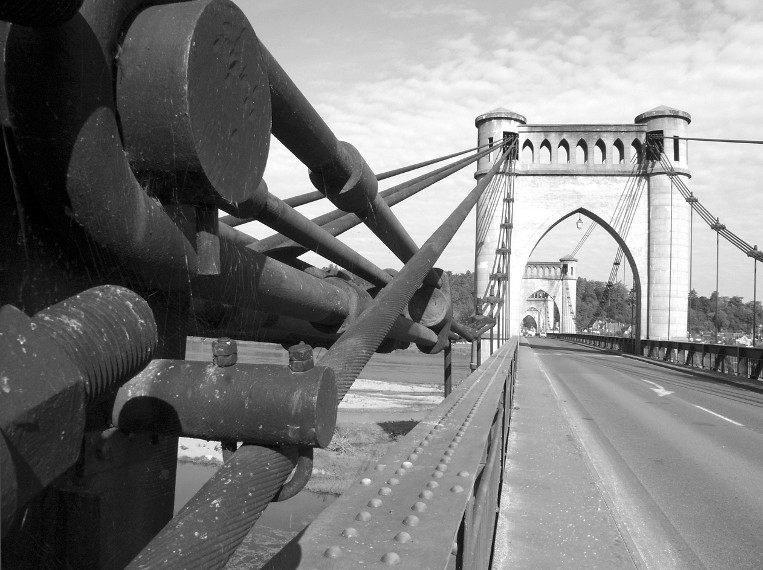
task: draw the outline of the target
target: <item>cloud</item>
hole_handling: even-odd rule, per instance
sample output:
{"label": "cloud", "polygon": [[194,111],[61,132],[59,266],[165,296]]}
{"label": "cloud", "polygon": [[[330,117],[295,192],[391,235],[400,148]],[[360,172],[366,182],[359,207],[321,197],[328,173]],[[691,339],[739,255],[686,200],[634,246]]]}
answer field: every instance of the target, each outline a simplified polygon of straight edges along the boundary
{"label": "cloud", "polygon": [[[346,11],[311,10],[307,22],[299,21],[300,11],[286,3],[267,4],[268,10],[259,14],[260,3],[245,4],[257,30],[267,34],[272,51],[340,139],[354,143],[377,172],[471,147],[476,141],[475,116],[501,105],[526,116],[529,123],[630,123],[637,114],[663,103],[692,113],[691,136],[758,139],[763,118],[763,65],[763,3],[752,1],[656,1],[621,3],[599,0],[582,3],[560,0],[531,4],[487,2],[477,11],[466,3],[428,4],[391,1],[364,11],[345,2]],[[759,216],[738,214],[760,210],[756,181],[763,179],[762,148],[691,142],[690,160],[693,177],[689,185],[702,202],[749,242],[763,244]],[[394,209],[419,244],[423,242],[475,183],[470,168]],[[274,143],[266,175],[274,194],[285,196],[310,191],[305,168]],[[698,225],[695,252],[696,287],[704,294],[714,287],[714,234]],[[444,255],[442,265],[456,271],[473,267],[473,220]],[[399,266],[376,240],[359,231],[349,236],[353,246],[382,265]],[[746,272],[749,260],[728,249],[726,262],[733,271]],[[744,296],[751,298],[751,284],[722,283],[720,288],[742,287]],[[600,261],[596,279],[606,279],[611,261]]]}

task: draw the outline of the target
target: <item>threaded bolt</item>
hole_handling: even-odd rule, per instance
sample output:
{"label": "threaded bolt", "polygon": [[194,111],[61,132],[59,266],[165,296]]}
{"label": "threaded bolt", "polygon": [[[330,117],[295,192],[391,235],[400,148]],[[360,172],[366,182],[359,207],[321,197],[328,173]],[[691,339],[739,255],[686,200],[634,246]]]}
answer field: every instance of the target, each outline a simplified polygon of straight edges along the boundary
{"label": "threaded bolt", "polygon": [[235,365],[237,361],[237,345],[236,341],[226,337],[222,337],[212,342],[213,361],[217,366],[224,367]]}
{"label": "threaded bolt", "polygon": [[105,285],[92,288],[38,312],[32,319],[32,327],[40,327],[69,357],[86,379],[86,392],[89,399],[105,393],[113,387],[132,377],[150,361],[158,341],[158,332],[152,311],[143,298],[126,288],[112,285]]}
{"label": "threaded bolt", "polygon": [[304,372],[314,368],[313,350],[311,346],[306,344],[301,340],[299,344],[292,346],[288,349],[289,355],[289,368],[294,372]]}

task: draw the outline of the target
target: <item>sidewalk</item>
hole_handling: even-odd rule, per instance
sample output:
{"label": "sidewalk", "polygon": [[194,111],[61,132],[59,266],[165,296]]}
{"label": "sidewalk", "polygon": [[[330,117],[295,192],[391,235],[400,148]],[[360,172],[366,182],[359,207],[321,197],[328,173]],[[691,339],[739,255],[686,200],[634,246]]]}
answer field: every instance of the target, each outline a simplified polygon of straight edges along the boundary
{"label": "sidewalk", "polygon": [[508,449],[508,460],[501,495],[501,508],[496,533],[493,569],[586,568],[620,569],[636,567],[598,485],[598,480],[547,379],[538,367],[533,351],[521,345],[518,372]]}

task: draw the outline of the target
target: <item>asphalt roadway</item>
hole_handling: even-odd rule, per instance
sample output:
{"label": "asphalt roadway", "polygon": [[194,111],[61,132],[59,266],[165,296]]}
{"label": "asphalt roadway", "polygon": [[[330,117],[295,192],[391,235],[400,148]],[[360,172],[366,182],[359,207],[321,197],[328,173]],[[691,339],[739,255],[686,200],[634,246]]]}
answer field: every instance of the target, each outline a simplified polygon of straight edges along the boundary
{"label": "asphalt roadway", "polygon": [[763,568],[763,394],[739,387],[584,346],[543,338],[522,339],[512,433],[509,446],[510,459],[503,491],[498,550],[494,568],[559,568]]}

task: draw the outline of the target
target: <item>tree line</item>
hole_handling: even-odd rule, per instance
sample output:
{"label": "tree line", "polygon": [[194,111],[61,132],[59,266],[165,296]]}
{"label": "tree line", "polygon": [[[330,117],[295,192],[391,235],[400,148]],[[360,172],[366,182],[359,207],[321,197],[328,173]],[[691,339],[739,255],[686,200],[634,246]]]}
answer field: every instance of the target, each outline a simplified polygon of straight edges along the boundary
{"label": "tree line", "polygon": [[[689,294],[687,301],[689,310],[687,328],[690,336],[712,335],[717,331],[722,334],[750,334],[752,330],[753,301],[744,302],[744,298],[737,296],[722,296],[717,299],[717,312],[716,307],[717,292],[713,292],[709,297],[699,296],[694,289]],[[621,324],[621,330],[627,329],[636,317],[634,303],[630,290],[619,281],[608,288],[607,283],[601,281],[577,278],[577,301],[575,318],[577,329],[581,331],[588,328],[597,321]],[[473,325],[475,313],[474,284],[474,274],[468,270],[462,273],[447,271],[450,281],[454,320],[465,325]],[[756,306],[756,320],[759,335],[763,330],[763,306],[759,300]]]}

